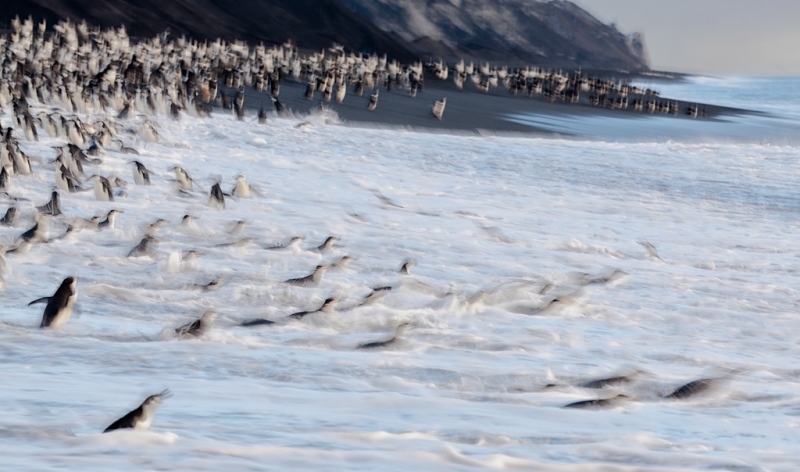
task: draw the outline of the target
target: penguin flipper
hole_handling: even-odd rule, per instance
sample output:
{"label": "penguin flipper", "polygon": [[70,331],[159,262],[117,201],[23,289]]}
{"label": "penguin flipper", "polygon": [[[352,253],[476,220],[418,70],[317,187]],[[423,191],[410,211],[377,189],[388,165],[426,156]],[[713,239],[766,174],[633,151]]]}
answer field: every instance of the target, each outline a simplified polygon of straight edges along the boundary
{"label": "penguin flipper", "polygon": [[48,303],[52,297],[44,297],[37,299],[29,303],[28,306],[29,306],[40,303]]}
{"label": "penguin flipper", "polygon": [[195,321],[187,324],[175,329],[176,335],[181,336],[190,336],[194,337],[198,335],[201,327],[201,323],[200,319]]}
{"label": "penguin flipper", "polygon": [[103,432],[104,433],[119,429],[132,428],[134,427],[133,421],[136,410],[130,412],[107,427]]}
{"label": "penguin flipper", "polygon": [[358,345],[356,349],[371,349],[384,347],[390,344],[394,341],[394,338],[388,341],[384,341],[372,342]]}
{"label": "penguin flipper", "polygon": [[270,320],[262,319],[256,319],[248,321],[242,322],[240,326],[245,327],[250,327],[264,325],[274,324],[275,322]]}

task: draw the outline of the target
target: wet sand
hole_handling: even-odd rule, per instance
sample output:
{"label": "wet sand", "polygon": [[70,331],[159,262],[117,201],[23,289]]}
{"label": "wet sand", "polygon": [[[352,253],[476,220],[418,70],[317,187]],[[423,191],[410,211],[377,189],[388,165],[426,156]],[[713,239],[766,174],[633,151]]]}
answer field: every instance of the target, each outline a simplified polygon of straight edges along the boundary
{"label": "wet sand", "polygon": [[[492,89],[487,93],[480,92],[471,82],[465,84],[463,90],[457,89],[452,80],[446,81],[427,78],[424,86],[413,99],[406,90],[398,89],[387,90],[385,86],[380,86],[377,109],[371,112],[367,110],[370,92],[365,90],[363,97],[355,96],[355,86],[349,86],[343,103],[323,102],[321,92],[316,92],[313,100],[306,100],[305,95],[306,85],[290,79],[282,82],[278,99],[296,115],[308,114],[312,109],[323,106],[336,112],[345,125],[373,127],[397,127],[414,130],[460,131],[458,132],[558,135],[562,134],[540,127],[513,122],[508,119],[510,115],[533,113],[540,115],[567,116],[594,116],[614,118],[624,117],[629,118],[652,116],[644,112],[634,112],[630,106],[627,110],[615,110],[590,106],[588,93],[582,93],[580,102],[575,104],[559,101],[550,104],[540,94],[529,97],[523,93],[512,95],[502,86]],[[697,120],[717,120],[726,116],[753,113],[746,110],[699,104],[706,109],[706,117]],[[245,108],[258,109],[262,104],[270,111],[271,101],[268,93],[248,89],[245,98]],[[447,97],[446,108],[441,122],[432,115],[433,102]],[[681,112],[678,116],[655,114],[677,120],[694,120],[685,114],[685,110],[696,103],[679,102]],[[225,94],[234,94],[235,90],[227,89]],[[667,100],[671,97],[659,97],[655,100]]]}

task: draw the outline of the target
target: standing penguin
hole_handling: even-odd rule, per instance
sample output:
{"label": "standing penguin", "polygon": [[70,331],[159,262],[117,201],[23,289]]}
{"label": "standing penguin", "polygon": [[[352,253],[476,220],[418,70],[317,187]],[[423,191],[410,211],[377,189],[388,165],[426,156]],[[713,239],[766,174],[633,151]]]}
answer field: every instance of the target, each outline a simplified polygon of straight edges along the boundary
{"label": "standing penguin", "polygon": [[67,277],[61,284],[55,293],[52,297],[44,297],[33,301],[28,305],[47,302],[40,326],[40,328],[48,328],[59,329],[70,320],[77,297],[77,280],[73,277]]}
{"label": "standing penguin", "polygon": [[212,187],[209,193],[209,205],[219,208],[226,208],[224,194],[219,183],[215,183]]}
{"label": "standing penguin", "polygon": [[113,201],[114,199],[113,190],[111,185],[107,178],[98,175],[94,175],[89,179],[95,182],[94,188],[96,199],[99,201]]}
{"label": "standing penguin", "polygon": [[231,195],[241,198],[250,198],[251,194],[251,190],[248,182],[245,176],[240,174],[236,179],[236,184],[232,190]]}
{"label": "standing penguin", "polygon": [[234,111],[236,116],[238,120],[242,120],[244,117],[244,91],[243,87],[237,91],[234,102]]}
{"label": "standing penguin", "polygon": [[443,113],[445,109],[446,102],[446,98],[444,98],[440,101],[436,101],[433,106],[432,108],[432,112],[435,117],[440,120],[442,120]]}
{"label": "standing penguin", "polygon": [[133,175],[135,184],[140,185],[150,185],[150,172],[145,166],[145,165],[138,161],[131,161],[134,165]]}
{"label": "standing penguin", "polygon": [[285,105],[278,100],[277,97],[273,96],[272,95],[271,99],[273,102],[274,107],[276,112],[281,115],[285,115],[289,112]]}
{"label": "standing penguin", "polygon": [[174,171],[176,175],[176,179],[179,184],[181,189],[187,191],[191,190],[193,180],[183,168],[179,166],[175,166],[170,169]]}
{"label": "standing penguin", "polygon": [[310,79],[307,85],[307,87],[305,93],[305,98],[308,100],[313,100],[314,94],[316,87],[316,83],[315,81]]}
{"label": "standing penguin", "polygon": [[375,93],[371,94],[370,99],[368,106],[368,111],[373,111],[376,109],[378,100],[378,90],[376,90]]}

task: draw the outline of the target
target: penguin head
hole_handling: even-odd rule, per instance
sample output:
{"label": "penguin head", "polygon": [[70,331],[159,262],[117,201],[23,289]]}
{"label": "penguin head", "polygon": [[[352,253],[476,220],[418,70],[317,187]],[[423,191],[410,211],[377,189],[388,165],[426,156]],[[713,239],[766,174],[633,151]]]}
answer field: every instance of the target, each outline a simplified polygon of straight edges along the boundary
{"label": "penguin head", "polygon": [[68,288],[73,295],[77,293],[77,277],[71,276],[64,279],[59,290],[62,288]]}
{"label": "penguin head", "polygon": [[146,409],[158,408],[166,399],[171,397],[173,395],[168,388],[160,393],[150,396],[143,402],[142,407]]}

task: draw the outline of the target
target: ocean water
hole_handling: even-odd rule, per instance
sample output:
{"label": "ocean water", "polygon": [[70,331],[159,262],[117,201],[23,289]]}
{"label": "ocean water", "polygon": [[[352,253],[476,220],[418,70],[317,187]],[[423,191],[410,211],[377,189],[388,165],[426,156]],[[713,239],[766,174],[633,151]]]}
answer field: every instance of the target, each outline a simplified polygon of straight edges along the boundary
{"label": "ocean water", "polygon": [[[0,453],[4,470],[442,470],[663,471],[688,470],[789,471],[800,468],[800,367],[800,277],[797,232],[800,214],[800,148],[789,141],[690,136],[685,139],[522,138],[466,136],[343,127],[333,115],[323,113],[301,118],[271,118],[266,127],[218,113],[213,119],[151,117],[161,137],[158,143],[143,142],[133,134],[142,117],[119,124],[119,139],[142,152],[139,157],[119,153],[113,145],[86,174],[117,175],[129,181],[125,197],[98,203],[92,191],[61,195],[65,216],[49,221],[51,242],[6,256],[0,338]],[[35,206],[45,203],[54,184],[51,148],[66,141],[45,135],[37,142],[19,141],[35,162],[33,176],[13,176],[8,191],[21,213],[13,227],[0,227],[0,240],[7,246],[34,224]],[[43,305],[25,305],[54,291],[69,274],[79,277],[76,313],[63,330],[39,330]],[[149,431],[102,432],[108,425],[165,387],[175,393],[156,414]],[[246,175],[257,194],[249,199],[227,198],[226,210],[208,206],[207,191],[217,180],[228,193],[238,173]],[[99,216],[113,208],[123,210],[114,229],[64,234],[68,218]],[[172,330],[208,310],[221,313],[210,332],[198,339],[177,339]],[[295,287],[282,282],[348,254],[354,262],[327,271],[318,287]],[[152,257],[126,258],[155,219],[166,218]],[[664,397],[688,381],[715,378],[715,389],[681,401]],[[182,165],[196,181],[191,195],[178,194],[169,167]],[[603,410],[564,409],[571,402],[620,396],[628,397]],[[337,310],[288,321],[287,314],[316,308],[330,295],[341,298]],[[385,340],[405,321],[413,324],[401,340],[383,349],[356,349],[362,343]],[[598,389],[581,388],[587,381],[636,372],[629,384]],[[131,157],[151,168],[153,186],[133,185]],[[357,305],[376,286],[392,286],[387,296],[366,307]],[[331,234],[341,240],[323,255],[311,250]],[[279,252],[263,248],[303,236],[302,244]],[[239,322],[261,316],[277,324],[244,329]],[[180,262],[188,250],[203,251],[196,264]],[[405,259],[416,262],[409,276],[396,272]],[[222,287],[205,293],[195,287],[214,280]],[[249,222],[239,235],[228,232],[239,219]],[[180,226],[184,213],[198,217],[194,226]],[[650,256],[642,242],[655,246],[658,257]],[[718,90],[713,83],[699,82],[693,86]],[[8,109],[1,124],[12,123]]]}
{"label": "ocean water", "polygon": [[693,119],[683,116],[637,114],[619,111],[585,115],[575,114],[556,115],[536,113],[519,113],[506,116],[506,120],[535,127],[562,134],[566,137],[619,142],[681,142],[704,143],[710,142],[738,144],[753,143],[788,145],[800,145],[800,79],[792,77],[735,77],[727,78],[690,76],[678,81],[653,80],[633,82],[634,85],[658,91],[664,98],[736,108],[748,112],[721,115],[712,119]]}

